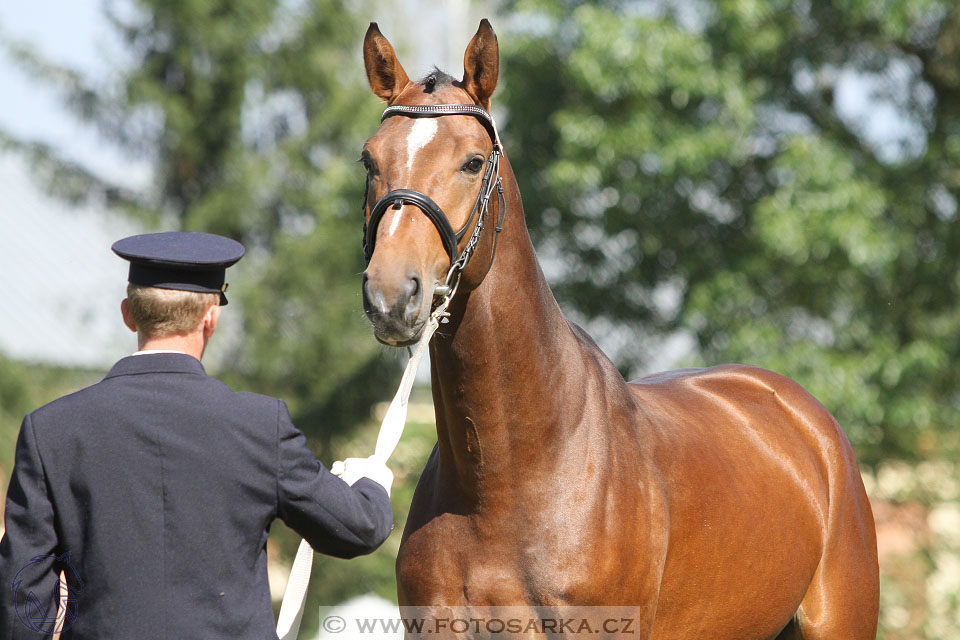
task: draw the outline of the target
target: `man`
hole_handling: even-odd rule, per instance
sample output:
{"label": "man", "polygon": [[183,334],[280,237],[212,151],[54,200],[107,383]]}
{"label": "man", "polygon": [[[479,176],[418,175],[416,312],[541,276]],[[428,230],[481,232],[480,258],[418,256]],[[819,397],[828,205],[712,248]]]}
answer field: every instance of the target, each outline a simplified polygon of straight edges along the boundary
{"label": "man", "polygon": [[[23,420],[6,504],[5,533],[0,545],[0,639],[39,638],[59,629],[65,638],[170,639],[276,639],[267,577],[266,542],[271,521],[279,517],[320,552],[345,558],[374,551],[392,530],[391,470],[371,459],[346,459],[343,479],[332,475],[314,456],[281,400],[233,390],[206,374],[200,360],[226,303],[225,269],[243,257],[243,246],[227,238],[203,233],[162,233],[129,237],[114,244],[113,251],[130,262],[128,294],[120,306],[125,325],[138,334],[139,352],[120,360],[100,383],[48,404]],[[55,588],[59,571],[65,573],[71,596],[65,620],[56,621]]]}

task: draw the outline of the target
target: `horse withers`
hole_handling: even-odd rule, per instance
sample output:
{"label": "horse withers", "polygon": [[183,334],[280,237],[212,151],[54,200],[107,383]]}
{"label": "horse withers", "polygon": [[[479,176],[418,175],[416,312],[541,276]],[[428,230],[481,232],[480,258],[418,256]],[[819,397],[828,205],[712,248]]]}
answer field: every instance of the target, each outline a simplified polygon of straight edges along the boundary
{"label": "horse withers", "polygon": [[[499,71],[498,43],[486,19],[466,48],[462,80],[437,71],[411,82],[388,41],[372,23],[362,46],[369,85],[389,106],[376,133],[364,145],[362,158],[367,169],[364,306],[379,341],[394,346],[416,342],[435,304],[450,295],[449,318],[430,343],[431,375],[438,439],[415,492],[397,560],[398,601],[419,611],[486,612],[521,606],[536,612],[611,607],[630,611],[631,629],[603,629],[604,635],[667,640],[748,640],[752,639],[863,640],[875,638],[878,615],[878,569],[873,515],[848,440],[829,412],[792,380],[759,368],[736,365],[663,373],[627,383],[586,333],[563,317],[539,266],[526,229],[518,186],[489,111]],[[491,631],[465,630],[447,628],[453,636],[474,637]],[[514,635],[537,636],[527,628]]]}

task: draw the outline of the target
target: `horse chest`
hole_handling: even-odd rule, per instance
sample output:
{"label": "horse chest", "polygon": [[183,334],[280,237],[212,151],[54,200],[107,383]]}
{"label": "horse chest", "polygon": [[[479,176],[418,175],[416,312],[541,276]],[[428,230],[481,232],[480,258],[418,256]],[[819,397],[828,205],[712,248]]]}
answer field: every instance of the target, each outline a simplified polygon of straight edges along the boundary
{"label": "horse chest", "polygon": [[[450,605],[486,606],[528,604],[555,605],[609,600],[611,583],[623,585],[624,565],[637,551],[636,537],[629,541],[627,535],[598,537],[596,528],[582,526],[582,522],[567,515],[529,520],[506,518],[480,523],[468,516],[443,513],[408,533],[398,556],[397,573],[402,601],[409,604],[441,602]],[[619,552],[611,553],[611,548],[620,548]]]}
{"label": "horse chest", "polygon": [[453,606],[474,605],[482,606],[526,601],[523,576],[516,562],[512,561],[502,542],[478,535],[469,517],[444,513],[431,519],[425,524],[408,533],[401,546],[397,562],[397,575],[401,604],[441,604]]}

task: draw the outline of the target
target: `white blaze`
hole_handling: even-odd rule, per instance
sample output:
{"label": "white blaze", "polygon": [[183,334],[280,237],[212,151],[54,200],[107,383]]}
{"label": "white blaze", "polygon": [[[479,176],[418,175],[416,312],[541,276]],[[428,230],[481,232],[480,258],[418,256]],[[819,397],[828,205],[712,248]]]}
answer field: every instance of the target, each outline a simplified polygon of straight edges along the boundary
{"label": "white blaze", "polygon": [[392,236],[395,232],[398,226],[402,216],[402,210],[398,210],[394,212],[394,214],[390,226],[388,230],[388,236]]}
{"label": "white blaze", "polygon": [[416,118],[407,138],[407,169],[411,169],[417,152],[429,143],[434,137],[437,131],[438,123],[436,118]]}
{"label": "white blaze", "polygon": [[[434,137],[438,128],[438,123],[436,118],[418,118],[414,120],[413,125],[407,137],[407,169],[411,170],[417,152],[428,144]],[[395,232],[401,220],[402,214],[401,209],[394,212],[387,235],[392,236]]]}

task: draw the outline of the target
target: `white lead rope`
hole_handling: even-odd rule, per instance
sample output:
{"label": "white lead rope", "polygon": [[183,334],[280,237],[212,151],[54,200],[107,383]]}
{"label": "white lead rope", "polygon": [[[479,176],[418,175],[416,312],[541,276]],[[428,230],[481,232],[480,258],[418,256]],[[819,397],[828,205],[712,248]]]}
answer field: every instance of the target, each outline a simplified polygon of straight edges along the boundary
{"label": "white lead rope", "polygon": [[[409,398],[420,361],[427,350],[428,344],[446,313],[453,291],[449,291],[431,315],[416,347],[407,364],[398,389],[382,421],[373,456],[378,461],[385,464],[394,451],[401,437],[406,421]],[[280,640],[296,640],[305,606],[306,594],[312,568],[313,550],[306,540],[302,539],[285,589],[277,622],[277,635]],[[339,476],[343,474],[343,463],[338,461],[332,465],[331,472]]]}
{"label": "white lead rope", "polygon": [[313,554],[313,549],[306,540],[302,539],[299,546],[288,580],[284,593],[277,623],[277,635],[280,640],[296,640],[305,606],[306,594],[312,568]]}

